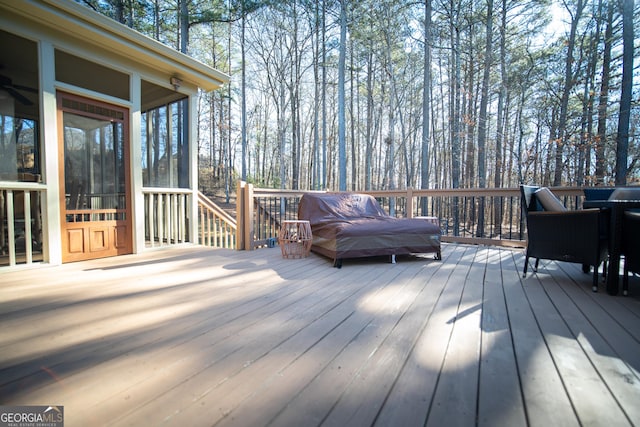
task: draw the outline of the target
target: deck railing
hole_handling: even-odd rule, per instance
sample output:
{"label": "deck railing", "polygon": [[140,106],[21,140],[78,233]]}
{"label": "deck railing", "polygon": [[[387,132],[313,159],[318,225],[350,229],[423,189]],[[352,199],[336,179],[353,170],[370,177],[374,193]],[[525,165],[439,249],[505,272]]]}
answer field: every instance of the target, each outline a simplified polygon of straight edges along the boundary
{"label": "deck railing", "polygon": [[[360,192],[373,195],[390,215],[397,217],[431,216],[439,218],[443,242],[450,242],[520,247],[525,247],[526,231],[520,208],[520,188],[504,188],[502,189],[441,189],[421,190],[411,189],[387,191],[366,191]],[[238,207],[237,212],[238,234],[238,248],[247,250],[270,245],[277,239],[280,224],[282,220],[297,219],[297,208],[300,198],[306,191],[264,189],[254,188],[251,184],[240,182],[238,186]],[[584,196],[582,187],[555,187],[551,189],[570,210],[581,207]]]}
{"label": "deck railing", "polygon": [[[147,246],[162,246],[198,240],[199,244],[225,248],[250,249],[274,245],[282,220],[296,219],[299,200],[306,191],[282,190],[254,188],[251,184],[240,182],[238,186],[236,220],[202,195],[198,195],[198,236],[190,236],[188,215],[192,194],[191,190],[143,188],[145,207],[145,238]],[[518,188],[502,189],[452,189],[377,191],[370,192],[391,215],[398,217],[433,216],[439,219],[443,241],[492,245],[525,246],[525,229],[520,210],[520,194]],[[0,266],[12,266],[18,264],[29,264],[43,260],[43,222],[42,209],[46,188],[42,183],[18,183],[0,185]],[[551,190],[563,200],[568,208],[580,208],[584,197],[582,188],[556,187]]]}
{"label": "deck railing", "polygon": [[187,189],[143,188],[145,211],[145,242],[148,247],[165,246],[190,241],[189,231],[189,220],[187,215],[190,198],[192,191]]}
{"label": "deck railing", "polygon": [[44,185],[39,183],[28,183],[16,182],[16,183],[0,185],[0,266],[14,266],[18,264],[29,264],[42,261],[43,257],[43,246],[41,201],[46,189]]}
{"label": "deck railing", "polygon": [[142,190],[145,198],[145,239],[147,247],[164,246],[188,242],[197,242],[202,245],[223,248],[236,248],[236,220],[203,194],[198,191],[198,210],[197,214],[198,224],[197,236],[193,238],[189,234],[189,225],[188,208],[191,202],[192,191],[187,189],[160,189],[146,188]]}
{"label": "deck railing", "polygon": [[199,227],[199,244],[209,246],[236,249],[236,220],[219,206],[200,192],[198,193]]}

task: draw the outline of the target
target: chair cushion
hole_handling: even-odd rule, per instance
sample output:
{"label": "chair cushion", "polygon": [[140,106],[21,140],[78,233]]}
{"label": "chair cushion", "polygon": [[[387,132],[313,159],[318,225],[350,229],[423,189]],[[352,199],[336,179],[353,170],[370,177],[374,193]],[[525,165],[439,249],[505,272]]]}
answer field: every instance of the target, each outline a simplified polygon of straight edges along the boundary
{"label": "chair cushion", "polygon": [[609,200],[640,200],[640,187],[627,187],[623,188],[618,188],[610,195]]}
{"label": "chair cushion", "polygon": [[556,212],[560,212],[567,211],[566,207],[562,203],[547,187],[543,187],[538,189],[534,194],[537,199],[546,211]]}

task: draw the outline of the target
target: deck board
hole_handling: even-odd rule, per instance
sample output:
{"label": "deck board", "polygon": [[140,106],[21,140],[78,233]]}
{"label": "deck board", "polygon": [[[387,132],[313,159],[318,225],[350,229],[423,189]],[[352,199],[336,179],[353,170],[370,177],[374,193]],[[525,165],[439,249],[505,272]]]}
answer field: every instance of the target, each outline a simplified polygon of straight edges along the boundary
{"label": "deck board", "polygon": [[64,404],[66,425],[270,426],[355,425],[460,425],[465,426],[640,425],[640,280],[632,277],[629,298],[590,292],[591,277],[574,264],[543,261],[538,272],[521,278],[523,258],[521,250],[444,244],[442,262],[430,256],[399,257],[397,265],[382,258],[344,261],[342,269],[332,268],[330,261],[315,254],[303,259],[283,259],[276,248],[247,252],[188,246],[114,258],[0,273],[0,403],[6,405],[29,404]]}
{"label": "deck board", "polygon": [[[285,348],[279,350],[273,375],[257,390],[244,380],[252,398],[244,400],[242,405],[238,408],[237,415],[226,419],[222,424],[254,425],[262,420],[269,420],[276,416],[279,408],[274,407],[271,402],[274,396],[284,402],[289,402],[312,380],[327,370],[340,365],[340,360],[349,359],[354,353],[358,355],[357,363],[362,363],[361,357],[368,354],[378,345],[384,332],[384,327],[388,327],[389,322],[386,318],[376,326],[377,316],[387,309],[389,305],[395,303],[394,299],[402,287],[395,284],[409,269],[409,264],[395,265],[392,269],[384,268],[384,264],[374,267],[378,274],[369,278],[364,294],[358,299],[353,299],[340,304],[340,314],[332,313],[326,318],[331,320],[331,329],[317,341],[307,339],[303,344],[304,354],[281,363],[282,355],[296,354],[289,349]],[[350,375],[357,375],[358,370],[355,366]],[[366,308],[360,310],[358,306]]]}
{"label": "deck board", "polygon": [[427,425],[440,426],[467,426],[474,423],[477,397],[478,366],[480,345],[480,327],[479,310],[475,309],[481,301],[482,280],[484,265],[478,258],[481,254],[474,248],[468,248],[449,280],[465,285],[455,287],[447,286],[442,296],[446,305],[441,311],[444,315],[437,327],[445,329],[442,334],[449,334],[449,340],[430,408]]}
{"label": "deck board", "polygon": [[510,332],[510,323],[503,289],[510,284],[508,278],[513,275],[503,275],[501,264],[511,261],[511,252],[503,252],[489,251],[486,268],[482,306],[482,342],[480,362],[480,374],[478,396],[478,425],[491,427],[496,424],[514,426],[523,426],[527,424],[526,417],[526,412],[518,379],[518,366],[512,336]]}
{"label": "deck board", "polygon": [[[507,277],[504,289],[514,348],[518,365],[520,387],[525,404],[528,425],[535,426],[565,425],[570,426],[579,424],[569,398],[564,388],[561,377],[557,371],[543,334],[539,328],[535,311],[531,305],[527,290],[537,283],[538,274],[531,274],[524,280],[519,280],[521,260],[516,263],[503,263],[503,275]],[[508,390],[501,393],[507,399],[516,394],[518,390]]]}
{"label": "deck board", "polygon": [[[563,270],[559,264],[557,268],[556,281],[541,281],[542,286],[555,306],[563,309],[556,312],[562,320],[560,333],[554,332],[553,336],[569,336],[569,340],[563,340],[561,349],[557,353],[558,364],[568,385],[567,389],[575,404],[578,415],[584,424],[604,423],[611,425],[624,425],[632,420],[640,420],[639,405],[633,405],[629,399],[633,394],[633,381],[637,383],[638,377],[614,355],[616,350],[603,339],[596,327],[610,327],[616,330],[624,330],[613,322],[599,321],[606,314],[595,304],[596,300],[590,294],[575,286],[570,277],[559,273]],[[632,337],[626,336],[620,342],[620,348],[638,348]],[[617,336],[613,331],[606,336]],[[594,368],[585,368],[590,363]],[[600,381],[600,377],[606,381]]]}
{"label": "deck board", "polygon": [[594,425],[598,423],[605,425],[625,425],[626,419],[618,407],[612,395],[608,393],[605,383],[601,382],[597,372],[588,356],[568,326],[565,311],[570,312],[570,302],[565,299],[564,290],[573,285],[559,274],[552,281],[546,276],[533,286],[524,287],[533,310],[536,312],[536,318],[556,368],[562,380],[565,389],[580,422],[584,425]]}
{"label": "deck board", "polygon": [[443,252],[443,262],[428,282],[426,287],[417,307],[423,318],[423,322],[420,328],[413,331],[408,331],[410,337],[415,336],[411,350],[382,408],[379,412],[376,421],[375,425],[423,425],[426,419],[429,408],[449,341],[451,326],[447,322],[447,313],[443,309],[443,292],[452,274],[466,250],[458,250],[452,251],[446,248]]}

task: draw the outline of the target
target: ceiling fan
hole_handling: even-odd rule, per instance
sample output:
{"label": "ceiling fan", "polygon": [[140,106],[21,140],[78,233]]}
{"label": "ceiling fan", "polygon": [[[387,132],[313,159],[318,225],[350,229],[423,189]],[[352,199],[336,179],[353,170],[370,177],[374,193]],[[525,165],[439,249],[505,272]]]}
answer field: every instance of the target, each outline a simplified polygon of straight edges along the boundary
{"label": "ceiling fan", "polygon": [[13,84],[11,78],[0,74],[0,88],[4,90],[9,93],[12,97],[24,105],[29,106],[33,105],[33,102],[19,92],[20,91],[24,91],[33,93],[37,93],[37,90],[33,88],[25,86]]}

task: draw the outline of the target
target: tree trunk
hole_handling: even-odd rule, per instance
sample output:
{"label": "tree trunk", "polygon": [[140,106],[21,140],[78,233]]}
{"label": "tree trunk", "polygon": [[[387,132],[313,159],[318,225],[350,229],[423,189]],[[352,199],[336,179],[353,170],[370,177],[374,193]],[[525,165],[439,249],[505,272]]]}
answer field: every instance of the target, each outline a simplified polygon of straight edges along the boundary
{"label": "tree trunk", "polygon": [[622,8],[623,30],[623,64],[622,81],[618,127],[616,146],[616,169],[615,184],[618,186],[626,185],[627,181],[628,145],[632,95],[633,75],[634,37],[633,21],[634,0],[621,0]]}
{"label": "tree trunk", "polygon": [[242,151],[241,160],[241,179],[245,182],[247,179],[247,138],[246,129],[247,125],[246,102],[246,76],[245,69],[246,71],[245,44],[245,23],[246,19],[245,14],[245,0],[242,0],[242,10],[240,43],[241,53],[241,147]]}
{"label": "tree trunk", "polygon": [[317,190],[321,189],[320,182],[320,109],[320,102],[319,102],[321,90],[320,83],[320,67],[319,63],[320,41],[320,23],[319,2],[316,0],[314,14],[314,33],[315,43],[313,72],[314,70],[314,102],[313,106],[314,110],[314,124],[313,128],[314,132],[313,137],[314,144],[313,149],[312,174],[312,189]]}
{"label": "tree trunk", "polygon": [[356,191],[357,175],[357,143],[355,135],[355,123],[357,123],[357,116],[355,116],[355,104],[356,98],[355,94],[354,57],[354,42],[352,37],[350,40],[351,50],[352,54],[350,56],[350,122],[351,162],[351,191]]}
{"label": "tree trunk", "polygon": [[373,114],[374,110],[373,99],[373,56],[372,49],[369,49],[367,56],[367,81],[366,85],[367,89],[367,103],[366,136],[365,159],[365,190],[370,191],[372,188],[373,142],[374,134],[372,130],[373,122]]}
{"label": "tree trunk", "polygon": [[189,19],[188,0],[179,0],[179,38],[178,36],[179,44],[179,51],[186,54],[188,45],[189,35]]}
{"label": "tree trunk", "polygon": [[326,0],[322,0],[322,157],[321,161],[322,165],[322,188],[327,189],[327,177],[328,173],[327,168],[327,110],[326,101],[327,83],[326,69],[327,59],[326,32]]}
{"label": "tree trunk", "polygon": [[297,2],[293,2],[292,13],[293,28],[289,62],[290,62],[290,77],[289,81],[290,93],[291,117],[291,188],[296,190],[299,189],[299,183],[300,171],[299,173],[301,144],[300,131],[300,104],[299,97],[300,75],[300,54],[298,48],[298,19]]}
{"label": "tree trunk", "polygon": [[588,58],[588,65],[583,85],[581,130],[580,135],[576,183],[579,187],[585,185],[586,177],[589,173],[590,144],[593,139],[592,137],[593,95],[593,90],[595,83],[595,73],[597,58],[598,57],[597,50],[600,28],[600,12],[596,19],[596,27],[591,37],[592,40],[588,47],[586,54]]}
{"label": "tree trunk", "polygon": [[124,16],[125,15],[124,6],[124,2],[121,0],[117,0],[113,6],[114,8],[114,19],[118,22],[122,24],[126,24]]}
{"label": "tree trunk", "polygon": [[565,64],[564,86],[561,99],[559,119],[558,120],[558,129],[556,141],[555,166],[553,185],[558,186],[562,185],[563,159],[563,155],[564,147],[568,145],[567,124],[569,97],[574,85],[575,81],[573,69],[575,44],[578,24],[585,6],[584,0],[577,0],[575,14],[571,14],[572,16],[569,39],[567,43],[567,54]]}
{"label": "tree trunk", "polygon": [[340,0],[340,43],[339,52],[338,75],[338,143],[339,157],[338,161],[339,165],[339,191],[346,191],[346,172],[347,168],[346,163],[346,126],[345,103],[345,77],[346,39],[346,16],[347,0]]}
{"label": "tree trunk", "polygon": [[[461,66],[460,53],[460,46],[459,11],[454,11],[453,0],[451,3],[453,16],[451,25],[452,29],[451,39],[452,37],[452,62],[454,65],[453,69],[452,90],[452,104],[453,110],[451,116],[452,121],[451,150],[451,157],[452,167],[451,171],[452,180],[451,184],[453,188],[459,188],[461,172],[460,168],[461,154],[460,131],[461,122],[460,117],[460,106],[461,102],[460,97]],[[459,201],[458,197],[453,197],[453,235],[458,237],[460,228],[459,211]]]}
{"label": "tree trunk", "polygon": [[607,25],[605,30],[604,43],[602,72],[600,93],[598,109],[598,121],[596,141],[596,163],[595,170],[596,184],[604,184],[605,178],[606,163],[605,150],[607,143],[607,111],[609,90],[610,78],[611,56],[613,32],[613,20],[614,2],[609,2],[607,14]]}
{"label": "tree trunk", "polygon": [[[498,93],[498,100],[496,126],[496,153],[494,183],[494,188],[501,188],[503,184],[502,177],[504,170],[502,151],[506,141],[505,134],[506,121],[505,106],[507,99],[508,78],[506,67],[506,40],[507,18],[507,0],[502,0],[501,11],[501,18],[499,31],[500,35],[500,89]],[[501,235],[502,215],[502,207],[500,206],[494,210],[494,217],[495,231],[496,235]],[[500,204],[503,199],[499,199]]]}
{"label": "tree trunk", "polygon": [[[424,31],[425,35],[424,48],[423,94],[422,107],[422,129],[421,152],[421,182],[420,189],[429,189],[429,154],[430,130],[431,89],[431,16],[432,12],[431,5],[431,0],[425,0],[425,16]],[[428,197],[421,197],[421,215],[425,216],[428,215]]]}
{"label": "tree trunk", "polygon": [[[480,188],[486,188],[486,151],[487,119],[487,113],[489,98],[489,86],[490,70],[492,63],[492,44],[493,0],[487,0],[486,42],[485,47],[484,66],[480,105],[480,109],[478,123],[478,184]],[[480,237],[484,236],[484,198],[481,197],[479,201],[476,236]]]}

